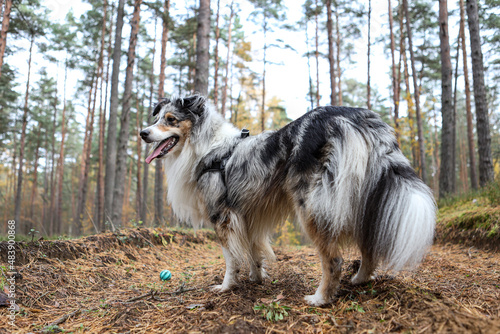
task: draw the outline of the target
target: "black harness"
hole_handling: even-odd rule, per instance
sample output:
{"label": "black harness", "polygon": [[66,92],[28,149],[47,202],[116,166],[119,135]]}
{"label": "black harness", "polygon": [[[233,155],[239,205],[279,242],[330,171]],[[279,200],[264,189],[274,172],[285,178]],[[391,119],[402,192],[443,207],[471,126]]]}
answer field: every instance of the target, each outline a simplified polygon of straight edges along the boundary
{"label": "black harness", "polygon": [[[224,157],[223,158],[214,160],[211,164],[203,169],[198,178],[199,179],[203,175],[208,172],[220,172],[224,179],[225,173],[225,169],[227,162],[230,158],[232,154],[232,152],[228,152],[230,153]],[[249,130],[247,129],[242,129],[241,132],[241,138],[244,139],[248,137],[249,137]]]}

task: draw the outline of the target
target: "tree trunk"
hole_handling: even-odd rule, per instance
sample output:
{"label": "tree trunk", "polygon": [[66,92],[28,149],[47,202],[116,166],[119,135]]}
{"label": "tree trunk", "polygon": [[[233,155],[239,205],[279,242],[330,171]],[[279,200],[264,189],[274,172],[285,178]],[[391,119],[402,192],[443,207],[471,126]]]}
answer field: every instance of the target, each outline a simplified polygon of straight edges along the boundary
{"label": "tree trunk", "polygon": [[[104,216],[106,221],[111,221],[111,216],[113,201],[113,197],[116,166],[117,138],[117,129],[118,107],[119,98],[118,93],[119,79],[121,56],[122,34],[124,11],[124,6],[125,0],[119,0],[117,12],[117,16],[115,38],[113,54],[113,64],[111,81],[110,104],[108,127],[108,131],[106,143],[106,162],[105,175]],[[113,231],[115,226],[111,224]]]}
{"label": "tree trunk", "polygon": [[408,8],[408,4],[407,0],[403,0],[403,5],[405,13],[406,19],[406,23],[408,43],[408,47],[410,54],[413,81],[414,91],[415,105],[417,124],[418,141],[419,153],[419,161],[420,159],[419,169],[420,175],[423,181],[426,182],[427,176],[426,166],[425,161],[425,146],[423,134],[423,127],[420,106],[420,95],[419,88],[417,80],[417,75],[415,63],[415,57],[413,49],[412,38],[412,33],[410,23],[410,17]]}
{"label": "tree trunk", "polygon": [[[9,27],[10,20],[10,16],[12,4],[12,0],[6,0],[5,7],[5,9],[3,13],[2,26],[0,33],[0,76],[1,76],[3,64],[3,60],[5,52],[7,40],[7,35]],[[1,10],[1,5],[0,8]]]}
{"label": "tree trunk", "polygon": [[310,110],[314,110],[314,106],[313,87],[311,73],[310,54],[309,49],[308,24],[307,18],[306,16],[305,31],[306,38],[307,56],[308,75],[309,83],[309,90],[308,94],[310,105]]}
{"label": "tree trunk", "polygon": [[200,5],[198,15],[197,40],[196,55],[196,66],[194,92],[207,96],[208,92],[209,63],[210,19],[210,0],[200,0]]}
{"label": "tree trunk", "polygon": [[367,55],[367,109],[371,110],[371,95],[370,74],[370,65],[371,33],[371,0],[368,1],[369,4],[368,15],[368,34]]}
{"label": "tree trunk", "polygon": [[474,97],[476,110],[476,122],[478,141],[479,163],[479,182],[481,187],[485,186],[494,179],[494,173],[491,152],[491,138],[489,126],[488,109],[484,78],[483,56],[482,55],[477,2],[476,0],[467,0],[467,12],[470,38],[473,78]]}
{"label": "tree trunk", "polygon": [[14,220],[18,226],[23,226],[23,222],[20,221],[22,194],[23,168],[24,150],[25,150],[26,130],[28,118],[28,105],[30,82],[31,66],[32,54],[32,50],[34,42],[34,35],[32,34],[30,39],[30,43],[28,65],[28,71],[26,87],[25,97],[22,120],[22,124],[20,144],[19,159],[18,175],[17,180],[17,186],[15,199],[15,203]]}
{"label": "tree trunk", "polygon": [[228,36],[227,53],[225,70],[224,87],[222,92],[221,109],[221,113],[224,118],[225,116],[226,110],[227,94],[228,84],[229,70],[229,66],[231,50],[231,44],[232,24],[232,20],[234,16],[233,3],[231,3],[231,11],[229,21],[228,32]]}
{"label": "tree trunk", "polygon": [[[164,222],[163,212],[164,200],[164,176],[162,160],[156,160],[155,165],[154,205],[155,207],[154,222],[155,226],[158,226]],[[163,30],[162,33],[161,48],[159,81],[158,96],[161,99],[164,95],[164,84],[165,79],[166,57],[165,59],[168,36],[168,28],[166,19],[169,15],[169,1],[165,1],[164,10]]]}
{"label": "tree trunk", "polygon": [[262,79],[263,83],[262,90],[261,116],[261,132],[264,132],[265,128],[265,112],[266,84],[266,67],[267,61],[266,57],[267,49],[267,13],[264,11],[263,27],[264,37],[263,61],[263,72]]}
{"label": "tree trunk", "polygon": [[476,160],[474,139],[473,128],[473,124],[471,106],[470,86],[468,69],[467,52],[465,34],[465,17],[464,0],[460,0],[460,27],[461,45],[463,57],[463,67],[465,87],[466,107],[467,131],[468,152],[470,169],[470,180],[472,189],[478,189],[478,184],[476,166]]}
{"label": "tree trunk", "polygon": [[220,6],[220,0],[217,0],[217,4],[216,25],[216,44],[214,52],[215,65],[214,74],[214,104],[217,111],[218,109],[218,83],[219,61],[219,50],[220,30],[219,26]]}
{"label": "tree trunk", "polygon": [[[149,149],[149,145],[146,144],[145,148],[143,164],[144,164],[143,174],[143,180],[142,184],[143,188],[141,215],[140,220],[145,223],[147,219],[147,207],[149,172],[149,164],[144,162],[148,154]],[[150,81],[150,85],[149,106],[150,110],[153,110],[154,81],[154,66],[151,66]],[[157,18],[155,18],[155,30],[153,43],[153,47],[152,64],[156,63],[155,62],[156,49],[157,31]],[[149,123],[149,115],[148,118],[148,125]],[[141,118],[141,125],[143,121]]]}
{"label": "tree trunk", "polygon": [[132,93],[133,73],[135,59],[137,40],[140,18],[140,6],[143,0],[135,0],[133,16],[131,22],[131,32],[127,58],[127,62],[124,92],[121,119],[121,125],[116,156],[116,167],[114,187],[112,211],[112,221],[115,226],[122,226],[122,216],[124,196],[124,182],[127,172],[127,161],[128,155],[127,153],[128,141],[130,137],[130,114]]}
{"label": "tree trunk", "polygon": [[319,28],[318,17],[318,2],[319,1],[315,0],[315,50],[316,72],[316,106],[319,107],[320,103],[319,82],[320,84],[319,77],[319,41],[318,32]]}
{"label": "tree trunk", "polygon": [[[98,167],[96,185],[96,219],[95,221],[97,230],[100,232],[104,230],[104,175],[103,171],[104,167],[104,142],[105,138],[106,110],[102,105],[103,99],[103,80],[102,80],[104,69],[103,65],[104,57],[105,40],[107,16],[107,0],[104,0],[103,5],[103,19],[101,35],[101,47],[99,59],[99,67],[101,68],[100,95],[99,118],[99,133],[98,156]],[[106,72],[106,86],[107,88],[109,70],[109,57]],[[110,39],[109,45],[111,45],[111,34]],[[112,32],[112,25],[110,25],[110,29]]]}
{"label": "tree trunk", "polygon": [[328,44],[328,56],[330,75],[330,83],[331,87],[330,102],[331,105],[337,105],[337,94],[335,66],[334,51],[333,42],[334,44],[333,31],[333,25],[331,4],[331,0],[326,0],[327,22]]}
{"label": "tree trunk", "polygon": [[[337,62],[338,88],[338,97],[339,105],[343,105],[342,88],[342,72],[340,64],[340,46],[341,42],[339,24],[339,20],[338,5],[336,5],[335,15],[336,19],[336,40],[337,58],[336,60]],[[337,2],[334,3],[337,4]]]}
{"label": "tree trunk", "polygon": [[64,168],[64,146],[66,131],[65,116],[66,118],[66,93],[67,71],[67,61],[66,59],[65,70],[64,87],[63,106],[61,126],[61,141],[57,171],[57,176],[58,180],[57,182],[58,186],[57,197],[56,214],[56,218],[53,225],[49,227],[48,235],[57,234],[61,232],[61,223],[63,200],[63,190]]}
{"label": "tree trunk", "polygon": [[455,144],[454,140],[455,124],[455,116],[453,111],[452,98],[452,70],[448,29],[448,19],[447,0],[439,0],[439,7],[440,42],[441,52],[441,80],[442,94],[441,103],[442,107],[441,111],[442,117],[441,148],[441,165],[440,172],[439,193],[440,199],[455,192]]}
{"label": "tree trunk", "polygon": [[[142,213],[141,214],[142,206],[142,188],[141,171],[141,167],[143,163],[141,155],[142,143],[141,137],[137,135],[136,137],[137,149],[137,159],[136,174],[137,182],[136,195],[136,220],[138,223],[141,219]],[[136,87],[136,112],[137,110],[136,119],[136,133],[140,133],[142,126],[141,121],[143,117],[142,112],[142,108],[139,107],[139,80],[137,80]],[[137,71],[139,74],[139,61],[137,67]]]}
{"label": "tree trunk", "polygon": [[[81,158],[80,171],[77,196],[76,209],[73,220],[74,226],[73,235],[80,236],[82,233],[83,223],[82,225],[85,209],[88,186],[88,175],[90,163],[90,158],[92,141],[95,106],[95,98],[94,101],[94,107],[92,107],[92,97],[94,90],[97,90],[98,83],[95,75],[92,75],[91,84],[89,93],[88,106],[83,149]],[[93,86],[95,81],[95,87]]]}
{"label": "tree trunk", "polygon": [[[399,114],[399,81],[397,77],[395,57],[395,40],[393,28],[393,14],[392,9],[391,0],[388,0],[389,25],[390,29],[390,44],[391,52],[392,68],[391,66],[392,74],[391,80],[392,84],[392,94],[394,106],[393,117],[395,132],[398,143],[400,144]],[[400,69],[398,72],[400,73]]]}
{"label": "tree trunk", "polygon": [[50,202],[49,217],[48,221],[41,222],[43,223],[41,224],[46,226],[45,230],[47,231],[50,230],[50,227],[53,226],[55,217],[55,204],[56,196],[55,198],[56,193],[55,189],[56,187],[54,174],[56,165],[55,162],[55,145],[57,118],[58,93],[57,86],[57,79],[56,81],[55,98],[53,108],[54,109],[52,126],[51,143],[51,157],[50,186]]}
{"label": "tree trunk", "polygon": [[[30,224],[33,224],[34,214],[34,203],[36,195],[37,186],[38,168],[39,153],[40,143],[40,132],[38,129],[37,134],[37,146],[35,152],[35,158],[33,172],[33,182],[31,195],[30,204]],[[28,231],[30,227],[28,225]]]}

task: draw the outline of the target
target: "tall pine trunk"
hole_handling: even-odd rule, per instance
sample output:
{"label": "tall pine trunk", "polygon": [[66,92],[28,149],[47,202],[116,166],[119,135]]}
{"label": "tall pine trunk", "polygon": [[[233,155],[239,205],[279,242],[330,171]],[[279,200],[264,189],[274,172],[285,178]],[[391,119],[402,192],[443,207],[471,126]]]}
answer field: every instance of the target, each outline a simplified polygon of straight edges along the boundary
{"label": "tall pine trunk", "polygon": [[[2,25],[0,33],[0,75],[1,77],[4,56],[6,47],[7,39],[7,35],[9,27],[10,21],[10,15],[11,11],[12,3],[13,0],[6,0],[5,4],[5,8],[3,14]],[[0,8],[1,10],[1,5]]]}
{"label": "tall pine trunk", "polygon": [[371,110],[371,98],[370,67],[370,62],[371,40],[371,0],[368,1],[369,4],[368,15],[368,34],[367,55],[367,109]]}
{"label": "tall pine trunk", "polygon": [[315,0],[315,50],[316,72],[316,107],[319,107],[320,103],[320,99],[319,86],[320,82],[319,77],[319,39],[318,32],[319,28],[318,15],[318,2],[319,1]]}
{"label": "tall pine trunk", "polygon": [[[119,99],[118,92],[121,55],[122,35],[124,12],[124,6],[125,0],[119,0],[117,12],[115,40],[113,54],[113,62],[111,82],[110,102],[110,106],[107,137],[106,144],[106,157],[105,180],[105,189],[104,202],[105,200],[104,213],[105,221],[111,221],[116,165],[117,139],[117,130],[118,108]],[[111,224],[113,231],[115,225]]]}
{"label": "tall pine trunk", "polygon": [[331,0],[326,0],[327,22],[328,44],[328,56],[330,75],[330,87],[331,85],[330,104],[335,106],[337,102],[337,93],[335,68],[334,49],[333,45],[334,41],[333,34],[333,25],[331,4]]}
{"label": "tall pine trunk", "polygon": [[336,58],[337,64],[338,86],[337,84],[338,90],[338,97],[339,105],[343,105],[342,88],[342,72],[340,64],[340,53],[341,39],[340,34],[341,34],[339,26],[339,15],[337,2],[335,2],[336,6],[335,14],[336,20],[336,46],[337,56]]}
{"label": "tall pine trunk", "polygon": [[264,132],[265,128],[265,115],[266,107],[265,109],[266,91],[266,71],[267,57],[266,59],[267,53],[267,14],[264,10],[263,28],[264,36],[263,60],[262,85],[262,96],[260,121],[261,125],[261,132]]}
{"label": "tall pine trunk", "polygon": [[[399,81],[397,75],[396,69],[395,52],[395,39],[393,25],[393,14],[392,9],[391,0],[388,0],[389,27],[390,38],[391,58],[392,64],[391,68],[392,74],[391,78],[392,88],[392,96],[394,105],[393,116],[394,125],[396,137],[399,144],[400,144],[399,114]],[[400,68],[398,72],[400,73]]]}
{"label": "tall pine trunk", "polygon": [[231,49],[232,20],[234,15],[233,4],[232,2],[231,5],[231,11],[229,21],[228,32],[228,36],[227,53],[225,70],[224,87],[222,92],[221,109],[221,113],[223,117],[225,117],[226,109],[227,98],[228,82],[229,72],[229,68]]}
{"label": "tall pine trunk", "polygon": [[467,12],[470,38],[473,78],[474,97],[476,110],[476,122],[478,142],[479,164],[479,182],[482,187],[493,181],[494,173],[491,152],[491,138],[489,126],[488,110],[487,99],[484,80],[484,70],[479,27],[478,7],[476,0],[467,0]]}
{"label": "tall pine trunk", "polygon": [[[104,58],[105,41],[107,17],[107,0],[104,0],[103,5],[103,18],[101,34],[101,46],[99,60],[99,67],[101,68],[100,93],[99,118],[99,130],[98,153],[98,167],[96,185],[96,221],[95,221],[97,230],[100,232],[104,230],[104,151],[105,129],[106,120],[105,107],[103,110],[103,78],[104,68],[103,64]],[[109,58],[106,70],[106,86],[107,88],[109,70]],[[111,45],[111,35],[109,44]],[[112,32],[112,25],[110,25],[111,29]]]}
{"label": "tall pine trunk", "polygon": [[470,180],[472,189],[478,189],[477,168],[473,129],[473,124],[471,106],[471,101],[470,86],[468,66],[465,33],[465,15],[464,0],[460,0],[460,30],[461,46],[463,57],[463,67],[465,88],[466,106],[467,134],[468,150],[469,162]]}
{"label": "tall pine trunk", "polygon": [[[144,153],[143,168],[142,194],[142,203],[140,221],[146,222],[147,215],[147,211],[149,176],[149,164],[145,163],[145,160],[147,157],[150,145],[146,144]],[[153,111],[154,80],[154,66],[151,66],[150,79],[149,109]],[[157,17],[155,17],[155,24],[154,22],[155,30],[153,44],[152,60],[152,64],[156,63],[155,62],[156,51],[157,29]],[[147,118],[149,123],[149,115]],[[141,118],[141,125],[143,121]]]}
{"label": "tall pine trunk", "polygon": [[427,175],[425,159],[425,146],[423,132],[423,128],[421,112],[420,107],[420,93],[418,84],[417,79],[417,74],[416,70],[415,57],[413,49],[412,32],[410,24],[410,16],[408,8],[408,0],[403,0],[403,5],[405,13],[408,43],[408,48],[410,52],[410,57],[411,63],[414,93],[415,105],[417,124],[418,141],[419,155],[419,162],[420,160],[419,168],[420,176],[425,183],[427,179]]}
{"label": "tall pine trunk", "polygon": [[140,7],[143,0],[135,0],[133,16],[131,22],[131,30],[129,46],[127,56],[127,62],[124,93],[121,118],[120,120],[121,126],[120,130],[116,156],[116,166],[112,210],[112,221],[115,226],[122,226],[122,217],[124,197],[124,182],[127,172],[127,159],[128,157],[127,150],[130,134],[130,115],[132,92],[133,74],[136,51],[137,40],[140,18]]}
{"label": "tall pine trunk", "polygon": [[22,120],[22,125],[20,143],[19,162],[16,193],[15,200],[15,205],[14,218],[17,224],[22,224],[20,219],[21,217],[22,186],[23,178],[23,164],[25,147],[26,133],[27,124],[28,118],[28,105],[30,82],[31,67],[32,57],[32,52],[34,41],[34,34],[31,34],[30,39],[30,43],[28,65],[28,73],[27,77],[25,97]]}
{"label": "tall pine trunk", "polygon": [[214,53],[215,64],[214,73],[214,104],[217,111],[218,109],[218,92],[219,86],[218,88],[219,56],[219,52],[220,30],[219,24],[220,10],[220,0],[217,0],[216,26],[216,43]]}
{"label": "tall pine trunk", "polygon": [[[163,164],[162,160],[156,160],[155,165],[155,176],[154,199],[155,208],[154,223],[157,227],[164,222],[163,210],[164,202],[164,179]],[[158,97],[161,99],[164,95],[164,88],[166,61],[166,51],[169,31],[168,29],[167,20],[169,16],[169,10],[170,2],[165,0],[164,8],[163,26],[161,44],[160,67],[159,80]]]}
{"label": "tall pine trunk", "polygon": [[209,61],[210,21],[210,0],[200,0],[200,5],[198,15],[197,40],[196,55],[196,66],[194,90],[195,92],[206,96],[208,93]]}
{"label": "tall pine trunk", "polygon": [[65,68],[64,89],[62,118],[61,125],[61,141],[59,153],[59,157],[57,169],[57,184],[58,188],[57,193],[56,216],[55,220],[53,225],[49,227],[49,235],[57,234],[61,232],[63,199],[63,191],[64,169],[64,146],[66,134],[66,93],[67,71],[67,66],[68,64],[66,59]]}
{"label": "tall pine trunk", "polygon": [[452,94],[452,70],[448,28],[448,17],[447,0],[439,0],[439,15],[440,37],[441,59],[441,84],[442,92],[441,103],[442,107],[441,111],[442,117],[441,148],[441,160],[439,190],[440,199],[455,192],[455,138],[454,134],[455,130],[455,115],[453,111]]}
{"label": "tall pine trunk", "polygon": [[76,204],[76,208],[73,219],[74,226],[73,235],[80,236],[83,231],[83,219],[86,208],[86,200],[88,188],[88,175],[89,171],[92,140],[95,108],[95,99],[94,102],[94,107],[92,107],[92,98],[94,90],[97,90],[97,82],[96,75],[93,74],[90,87],[88,102],[88,110],[85,129],[84,142],[80,166],[80,171]]}

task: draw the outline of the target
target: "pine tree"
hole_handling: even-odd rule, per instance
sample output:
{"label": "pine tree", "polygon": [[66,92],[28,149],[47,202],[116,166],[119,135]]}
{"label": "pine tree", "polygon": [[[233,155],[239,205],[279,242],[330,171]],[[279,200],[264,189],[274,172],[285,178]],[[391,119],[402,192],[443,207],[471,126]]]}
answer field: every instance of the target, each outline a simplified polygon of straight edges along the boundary
{"label": "pine tree", "polygon": [[124,196],[124,182],[127,170],[127,148],[130,135],[129,131],[131,102],[132,94],[133,72],[136,53],[137,38],[138,34],[140,17],[140,7],[143,0],[134,0],[134,10],[131,25],[131,30],[129,46],[127,56],[127,64],[123,99],[122,112],[120,120],[121,126],[119,134],[119,138],[116,156],[116,167],[112,208],[112,221],[114,225],[122,226],[122,216]]}
{"label": "pine tree", "polygon": [[452,100],[452,71],[450,51],[448,27],[448,17],[447,0],[439,0],[439,14],[441,49],[442,94],[441,98],[442,128],[441,151],[441,164],[439,188],[439,196],[442,198],[455,192],[455,125],[456,123]]}
{"label": "pine tree", "polygon": [[488,108],[484,80],[484,70],[481,43],[481,39],[479,31],[479,24],[477,0],[467,0],[467,11],[470,39],[472,63],[473,77],[474,98],[476,110],[476,122],[478,141],[479,163],[479,184],[483,187],[494,179],[494,174],[491,153],[491,138],[489,126]]}
{"label": "pine tree", "polygon": [[210,0],[200,0],[200,4],[198,12],[197,44],[196,51],[196,66],[194,92],[207,96],[208,92],[209,63],[210,21]]}

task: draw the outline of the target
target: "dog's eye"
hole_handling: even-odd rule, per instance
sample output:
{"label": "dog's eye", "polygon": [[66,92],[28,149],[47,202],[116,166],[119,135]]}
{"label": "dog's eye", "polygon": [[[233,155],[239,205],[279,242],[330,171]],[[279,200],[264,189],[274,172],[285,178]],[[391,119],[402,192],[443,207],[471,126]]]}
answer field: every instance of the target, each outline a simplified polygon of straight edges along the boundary
{"label": "dog's eye", "polygon": [[174,122],[176,119],[174,117],[170,116],[168,118],[167,116],[167,121],[170,122]]}

